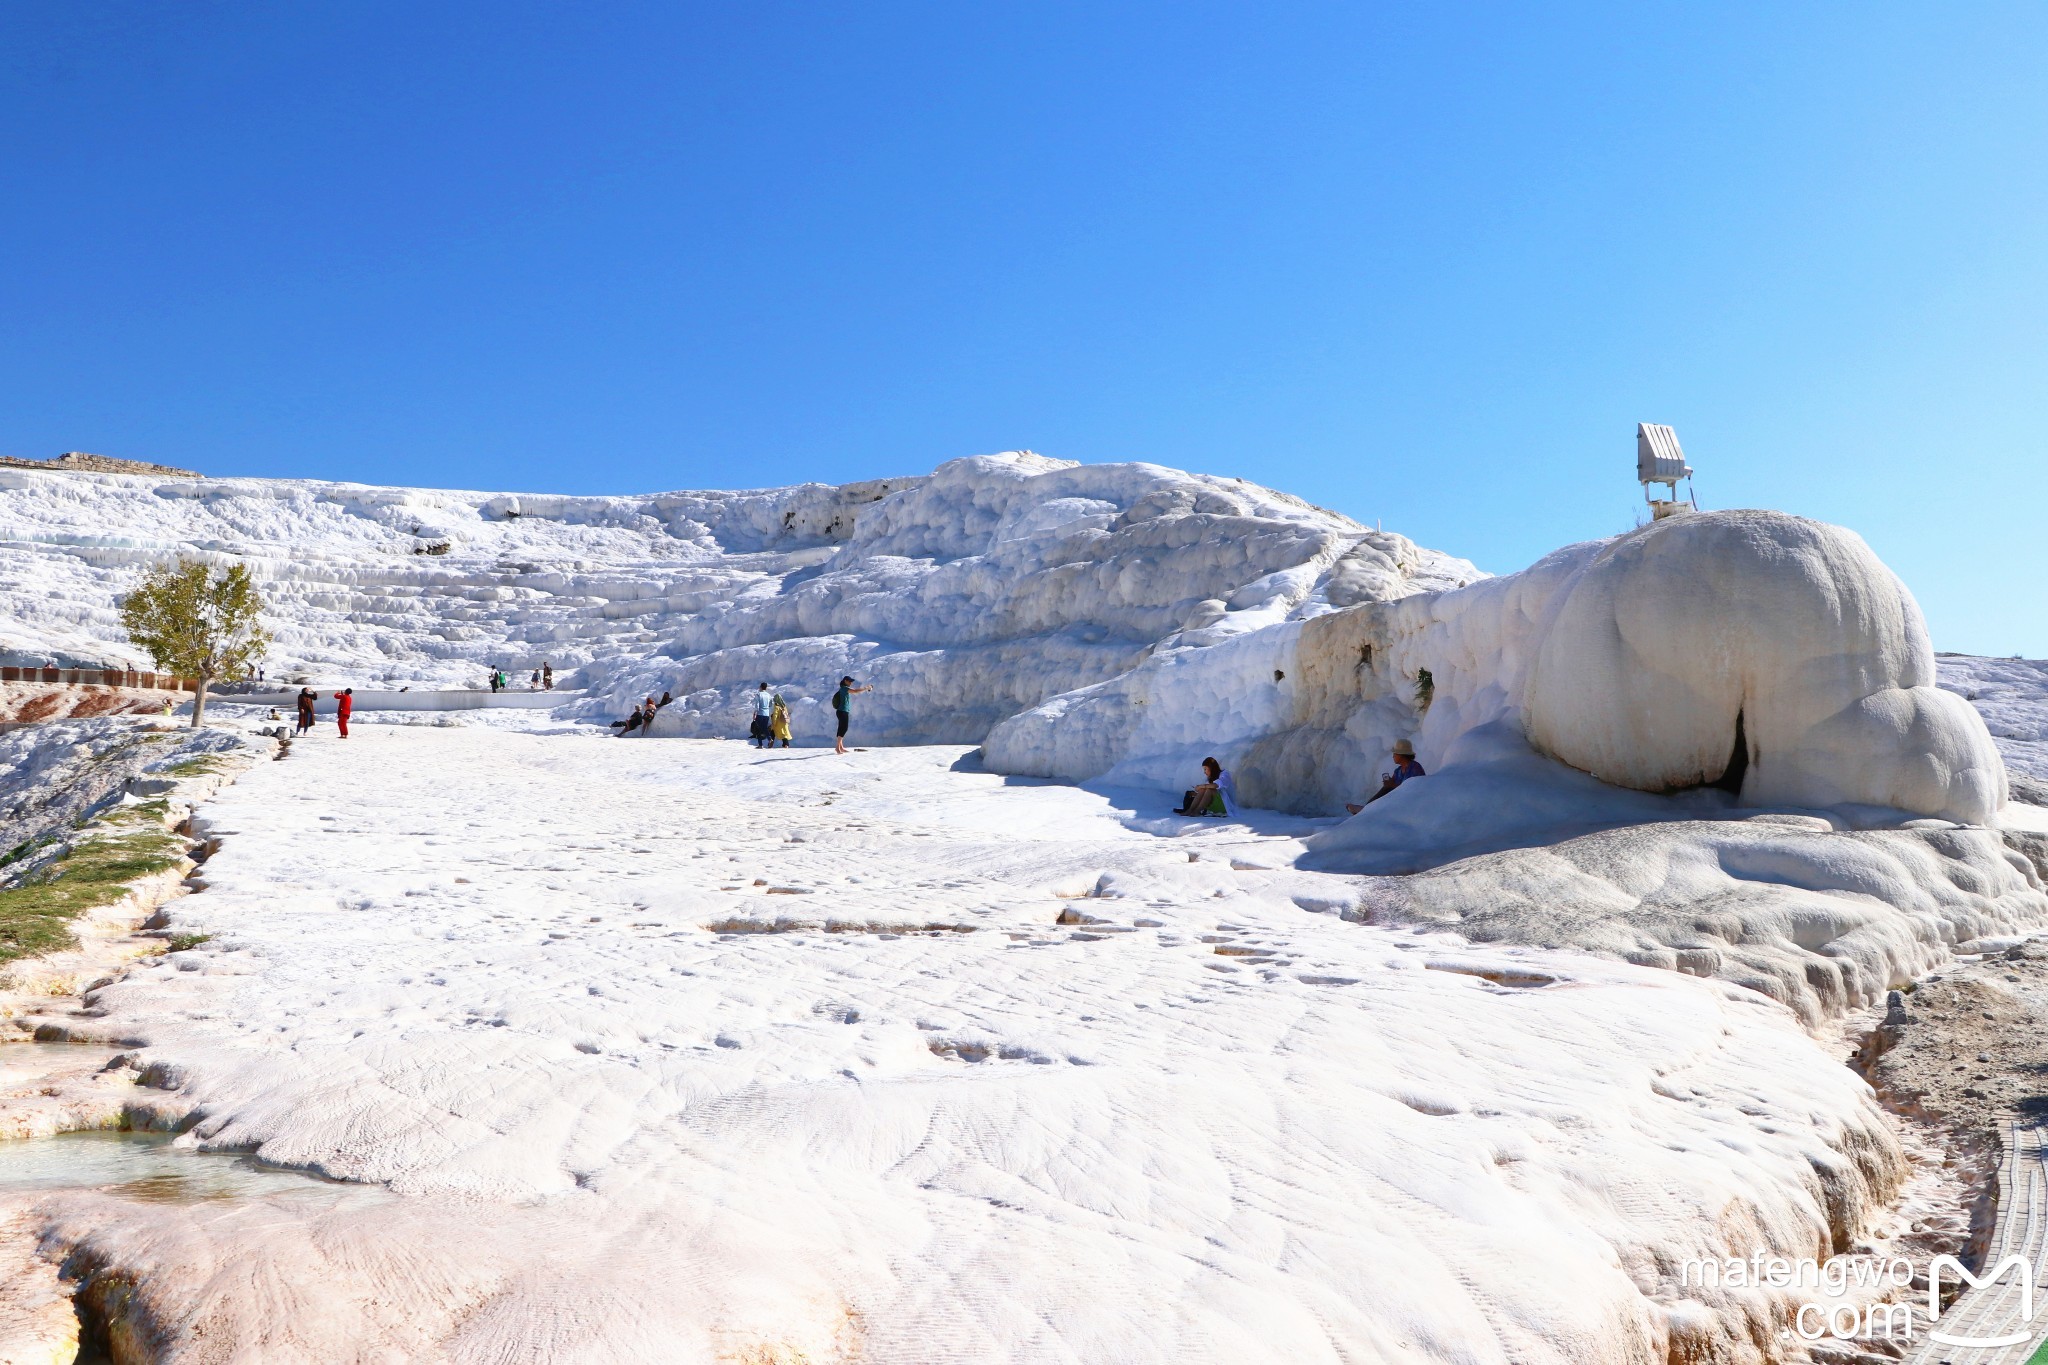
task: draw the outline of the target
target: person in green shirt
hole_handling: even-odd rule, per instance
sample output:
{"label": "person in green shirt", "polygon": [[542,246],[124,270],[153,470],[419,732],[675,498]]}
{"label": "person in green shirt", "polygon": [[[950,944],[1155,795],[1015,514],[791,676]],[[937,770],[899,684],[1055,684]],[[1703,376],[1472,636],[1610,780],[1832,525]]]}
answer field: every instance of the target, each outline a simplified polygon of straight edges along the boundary
{"label": "person in green shirt", "polygon": [[840,680],[839,688],[832,696],[832,704],[836,713],[837,727],[835,742],[835,752],[841,754],[846,753],[844,741],[850,722],[850,696],[872,690],[871,686],[857,685],[852,677],[846,676]]}

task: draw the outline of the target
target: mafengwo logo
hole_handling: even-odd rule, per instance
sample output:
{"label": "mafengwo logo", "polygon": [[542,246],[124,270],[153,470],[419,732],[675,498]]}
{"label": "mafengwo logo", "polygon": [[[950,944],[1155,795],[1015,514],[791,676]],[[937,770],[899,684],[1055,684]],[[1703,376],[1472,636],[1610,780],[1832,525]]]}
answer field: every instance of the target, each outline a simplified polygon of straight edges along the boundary
{"label": "mafengwo logo", "polygon": [[[1911,1263],[1904,1258],[1852,1262],[1779,1259],[1760,1252],[1747,1259],[1688,1261],[1681,1266],[1680,1286],[1802,1288],[1826,1291],[1822,1300],[1802,1304],[1794,1316],[1790,1331],[1808,1342],[1858,1340],[1909,1343],[1915,1338],[1913,1315],[1907,1303],[1889,1297],[1871,1298],[1867,1294],[1890,1286],[1899,1290],[1920,1282]],[[2008,1256],[1978,1276],[1953,1256],[1941,1255],[1927,1264],[1926,1336],[1936,1344],[1968,1350],[1999,1350],[2039,1342],[2024,1365],[2048,1365],[2048,1341],[2041,1341],[2044,1324],[2036,1324],[2034,1264],[2025,1256]],[[1971,1293],[1951,1305],[1946,1323],[1940,1298],[1946,1270]],[[1850,1289],[1864,1293],[1844,1299]]]}
{"label": "mafengwo logo", "polygon": [[[1980,1277],[1971,1273],[1955,1257],[1945,1255],[1934,1258],[1929,1265],[1928,1315],[1935,1324],[1928,1333],[1934,1342],[1963,1348],[1994,1349],[2024,1344],[2034,1338],[2034,1271],[2029,1259],[2016,1255],[2005,1258]],[[2010,1270],[2019,1292],[2016,1314],[2003,1315],[2006,1321],[1991,1328],[1995,1335],[1967,1334],[1940,1326],[1942,1269],[1949,1268],[1973,1291],[1988,1291]],[[2048,1365],[2048,1341],[2028,1358],[2027,1365]]]}

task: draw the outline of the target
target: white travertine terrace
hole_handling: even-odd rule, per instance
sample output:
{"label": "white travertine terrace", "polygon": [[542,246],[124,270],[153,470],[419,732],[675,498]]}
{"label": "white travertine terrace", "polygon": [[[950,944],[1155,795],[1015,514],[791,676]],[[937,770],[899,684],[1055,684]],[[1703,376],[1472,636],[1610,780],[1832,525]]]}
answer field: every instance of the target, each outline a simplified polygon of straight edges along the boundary
{"label": "white travertine terrace", "polygon": [[[1638,1365],[1762,1359],[1795,1303],[1783,1293],[1678,1287],[1681,1260],[1887,1246],[1912,1169],[1895,1124],[1826,1042],[1848,1014],[1954,956],[2048,926],[2048,841],[2014,821],[1999,753],[1962,691],[1985,690],[2007,746],[2037,745],[2042,705],[2022,666],[1976,661],[1943,689],[1912,598],[1852,533],[1771,512],[1683,514],[1501,576],[1253,484],[1144,465],[1080,466],[1017,452],[868,484],[605,498],[0,471],[0,648],[9,663],[125,661],[114,602],[139,565],[178,551],[252,562],[274,606],[273,676],[381,691],[344,745],[328,724],[203,807],[204,889],[165,911],[184,948],[28,1021],[120,1057],[62,1102],[183,1116],[200,1143],[392,1190],[395,1198],[172,1207],[87,1191],[0,1199],[0,1254],[111,1275],[168,1360],[205,1360],[220,1341],[264,1360],[1342,1361]],[[59,783],[85,794],[130,721],[100,718],[10,736],[0,814],[26,819]],[[559,712],[388,709],[396,689],[474,687],[494,664],[522,678],[545,657],[565,689]],[[1163,812],[1212,752],[1237,772],[1242,821],[1182,821]],[[800,748],[766,755],[733,743],[759,680],[794,701]],[[1350,819],[1398,738],[1412,738],[1431,772]],[[829,755],[827,695],[846,672],[876,686],[856,699],[855,753]],[[585,725],[666,690],[676,695],[647,744]]]}

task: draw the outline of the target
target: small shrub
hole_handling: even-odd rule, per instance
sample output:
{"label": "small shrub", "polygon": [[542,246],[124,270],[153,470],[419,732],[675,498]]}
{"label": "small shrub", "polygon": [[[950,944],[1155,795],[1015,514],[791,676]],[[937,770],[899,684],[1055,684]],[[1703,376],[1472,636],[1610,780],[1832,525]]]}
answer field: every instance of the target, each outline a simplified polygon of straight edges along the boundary
{"label": "small shrub", "polygon": [[1416,701],[1418,709],[1427,711],[1433,699],[1434,685],[1433,675],[1429,669],[1423,668],[1418,670],[1416,681]]}
{"label": "small shrub", "polygon": [[168,951],[174,953],[189,950],[212,940],[212,935],[204,933],[182,932],[171,936],[168,942]]}

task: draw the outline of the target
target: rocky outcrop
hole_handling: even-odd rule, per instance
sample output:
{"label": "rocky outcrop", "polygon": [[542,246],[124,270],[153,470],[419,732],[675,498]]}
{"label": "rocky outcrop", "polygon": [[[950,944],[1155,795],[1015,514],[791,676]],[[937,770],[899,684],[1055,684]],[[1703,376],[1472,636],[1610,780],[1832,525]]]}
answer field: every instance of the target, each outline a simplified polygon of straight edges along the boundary
{"label": "rocky outcrop", "polygon": [[81,452],[68,452],[47,461],[0,456],[0,466],[61,472],[202,478],[198,472],[166,465]]}

